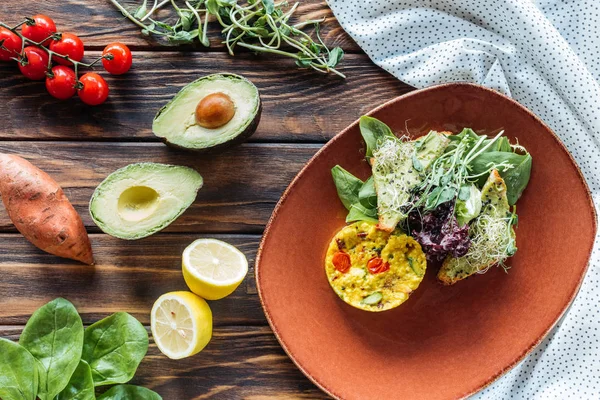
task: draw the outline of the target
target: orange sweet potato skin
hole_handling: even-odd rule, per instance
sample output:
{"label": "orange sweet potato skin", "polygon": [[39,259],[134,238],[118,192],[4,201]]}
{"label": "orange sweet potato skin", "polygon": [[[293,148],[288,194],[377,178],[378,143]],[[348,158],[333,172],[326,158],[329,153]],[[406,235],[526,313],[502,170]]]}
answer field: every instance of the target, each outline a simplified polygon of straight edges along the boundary
{"label": "orange sweet potato skin", "polygon": [[66,258],[77,260],[87,264],[93,264],[93,256],[90,241],[80,216],[73,207],[58,184],[47,174],[36,167],[26,160],[16,155],[0,154],[0,195],[10,218],[20,233],[35,246],[51,254]]}

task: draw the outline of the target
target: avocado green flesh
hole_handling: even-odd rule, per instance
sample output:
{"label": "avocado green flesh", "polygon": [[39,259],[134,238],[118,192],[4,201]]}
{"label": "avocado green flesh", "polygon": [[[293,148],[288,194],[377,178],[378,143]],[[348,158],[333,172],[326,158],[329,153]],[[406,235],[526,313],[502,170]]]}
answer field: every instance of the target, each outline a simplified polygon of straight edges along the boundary
{"label": "avocado green flesh", "polygon": [[[431,163],[443,153],[449,142],[444,134],[432,131],[422,139],[406,142],[396,138],[386,139],[395,143],[398,150],[386,156],[382,154],[385,150],[385,142],[375,150],[372,171],[378,199],[379,224],[381,229],[392,231],[398,223],[406,217],[400,208],[410,200],[410,191],[423,181],[423,174],[429,167]],[[413,154],[419,163],[422,171],[417,171],[414,164]]]}
{"label": "avocado green flesh", "polygon": [[122,239],[137,239],[149,236],[161,230],[170,224],[191,205],[203,183],[202,177],[195,170],[185,167],[151,163],[138,163],[122,168],[107,177],[96,189],[90,202],[90,213],[95,223],[106,233]]}
{"label": "avocado green flesh", "polygon": [[[258,90],[252,83],[241,77],[234,75],[212,75],[196,80],[185,87],[164,107],[159,112],[153,122],[153,133],[157,136],[165,139],[168,143],[178,146],[193,149],[203,149],[213,147],[232,140],[241,134],[251,125],[258,113],[260,102]],[[223,93],[230,97],[235,106],[235,114],[229,122],[218,128],[213,129],[205,128],[197,124],[195,116],[196,107],[201,100],[211,94],[219,92]]]}

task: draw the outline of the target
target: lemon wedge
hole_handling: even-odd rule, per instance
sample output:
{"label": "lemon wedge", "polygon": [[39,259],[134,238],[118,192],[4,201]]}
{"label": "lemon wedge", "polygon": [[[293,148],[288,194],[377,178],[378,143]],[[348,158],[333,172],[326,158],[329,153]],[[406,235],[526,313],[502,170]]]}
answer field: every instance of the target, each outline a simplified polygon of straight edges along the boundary
{"label": "lemon wedge", "polygon": [[190,244],[183,252],[182,268],[185,281],[192,292],[208,300],[216,300],[224,298],[233,292],[243,280],[248,271],[248,263],[244,254],[235,247],[227,243],[214,239],[199,239]]}
{"label": "lemon wedge", "polygon": [[182,291],[163,294],[155,303],[151,312],[151,328],[154,340],[161,352],[171,359],[180,359],[194,355],[201,351],[209,342],[212,336],[212,312],[206,301],[192,293]]}

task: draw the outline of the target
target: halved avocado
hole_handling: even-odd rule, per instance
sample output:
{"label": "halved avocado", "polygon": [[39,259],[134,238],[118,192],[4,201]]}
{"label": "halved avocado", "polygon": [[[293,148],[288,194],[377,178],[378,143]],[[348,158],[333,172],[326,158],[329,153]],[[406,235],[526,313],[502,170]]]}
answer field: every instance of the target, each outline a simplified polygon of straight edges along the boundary
{"label": "halved avocado", "polygon": [[131,240],[147,237],[165,228],[177,218],[191,205],[203,183],[202,177],[194,170],[187,167],[153,163],[137,163],[122,168],[109,175],[96,189],[90,201],[89,209],[92,219],[101,230],[108,234],[122,239]]}
{"label": "halved avocado", "polygon": [[166,144],[180,148],[199,151],[215,150],[241,143],[254,133],[259,123],[262,108],[258,89],[248,80],[238,75],[226,73],[205,76],[187,85],[166,105],[155,116],[152,129],[154,134],[162,139]]}

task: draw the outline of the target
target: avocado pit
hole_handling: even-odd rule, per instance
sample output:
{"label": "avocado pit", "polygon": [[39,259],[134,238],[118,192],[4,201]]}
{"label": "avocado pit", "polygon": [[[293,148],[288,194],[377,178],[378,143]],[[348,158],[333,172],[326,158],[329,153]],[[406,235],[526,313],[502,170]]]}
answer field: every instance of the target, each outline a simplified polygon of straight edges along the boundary
{"label": "avocado pit", "polygon": [[199,102],[196,108],[195,115],[197,124],[208,129],[215,129],[225,125],[232,119],[235,114],[235,105],[231,99],[227,94],[220,92],[207,95]]}

